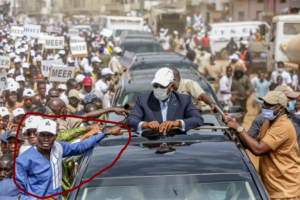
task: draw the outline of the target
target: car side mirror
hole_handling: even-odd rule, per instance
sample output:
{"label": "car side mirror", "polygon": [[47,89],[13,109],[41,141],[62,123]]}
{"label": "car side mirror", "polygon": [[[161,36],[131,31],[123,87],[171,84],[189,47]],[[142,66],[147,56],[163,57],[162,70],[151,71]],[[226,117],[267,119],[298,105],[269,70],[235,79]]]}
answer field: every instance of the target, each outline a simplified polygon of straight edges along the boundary
{"label": "car side mirror", "polygon": [[216,81],[214,77],[208,76],[207,75],[206,80],[209,82],[215,82]]}
{"label": "car side mirror", "polygon": [[245,112],[243,108],[239,106],[231,106],[233,107],[229,107],[228,114],[230,117],[235,118],[240,118],[244,116],[245,114]]}

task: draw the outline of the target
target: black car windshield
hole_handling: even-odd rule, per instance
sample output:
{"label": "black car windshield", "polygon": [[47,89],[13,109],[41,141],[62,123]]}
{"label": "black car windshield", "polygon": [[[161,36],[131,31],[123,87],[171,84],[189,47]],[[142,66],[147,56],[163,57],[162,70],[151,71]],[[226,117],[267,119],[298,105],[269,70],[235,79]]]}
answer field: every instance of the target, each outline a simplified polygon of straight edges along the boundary
{"label": "black car windshield", "polygon": [[[208,178],[200,178],[204,176],[189,175],[191,176],[173,176],[169,177],[162,176],[156,177],[152,177],[112,179],[101,179],[95,180],[99,185],[85,187],[77,199],[85,200],[94,199],[99,199],[100,196],[102,200],[116,199],[120,199],[124,200],[128,199],[133,200],[200,200],[222,200],[229,199],[250,200],[261,199],[256,190],[252,182],[244,181],[226,181],[204,180]],[[222,180],[222,178],[218,179]]]}
{"label": "black car windshield", "polygon": [[122,49],[124,53],[126,50],[132,53],[138,53],[155,52],[162,52],[162,49],[160,45],[156,43],[149,43],[145,44],[135,43],[127,43],[129,44],[125,44],[121,45],[121,49]]}
{"label": "black car windshield", "polygon": [[172,67],[178,69],[190,69],[190,68],[194,69],[196,68],[192,65],[187,64],[183,65],[165,64],[143,64],[141,65],[136,65],[131,67],[130,69],[131,71],[135,70],[152,69],[160,69],[166,67]]}

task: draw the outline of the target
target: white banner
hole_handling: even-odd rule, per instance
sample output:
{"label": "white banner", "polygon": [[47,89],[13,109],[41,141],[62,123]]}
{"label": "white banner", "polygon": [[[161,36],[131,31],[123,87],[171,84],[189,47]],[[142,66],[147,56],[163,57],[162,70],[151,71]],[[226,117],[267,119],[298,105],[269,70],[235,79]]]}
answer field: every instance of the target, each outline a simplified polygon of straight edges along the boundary
{"label": "white banner", "polygon": [[109,37],[113,34],[113,31],[112,31],[108,29],[104,28],[101,32],[100,34],[104,36]]}
{"label": "white banner", "polygon": [[69,35],[74,36],[78,36],[79,34],[79,29],[74,28],[70,28],[68,31]]}
{"label": "white banner", "polygon": [[0,68],[8,68],[9,70],[10,66],[10,57],[4,56],[0,56]]}
{"label": "white banner", "polygon": [[83,37],[75,36],[71,36],[70,39],[70,44],[75,43],[85,42],[85,38]]}
{"label": "white banner", "polygon": [[26,24],[24,27],[24,35],[28,36],[26,37],[39,38],[41,29],[41,26],[39,25],[32,25]]}
{"label": "white banner", "polygon": [[63,65],[62,60],[63,59],[59,59],[57,60],[48,60],[42,61],[42,65],[41,69],[43,70],[41,70],[44,77],[48,77],[50,72],[50,67],[53,65]]}
{"label": "white banner", "polygon": [[7,81],[7,77],[6,72],[2,72],[1,74],[0,72],[0,94],[7,89],[8,85]]}
{"label": "white banner", "polygon": [[45,44],[45,40],[48,35],[49,34],[41,32],[39,35],[38,44]]}
{"label": "white banner", "polygon": [[82,42],[78,43],[70,43],[70,48],[72,56],[79,55],[86,55],[83,57],[87,56],[88,52],[86,42]]}
{"label": "white banner", "polygon": [[45,48],[48,49],[64,49],[64,37],[53,37],[49,36],[51,37],[46,37],[45,42]]}
{"label": "white banner", "polygon": [[69,79],[74,78],[75,68],[76,67],[70,67],[58,66],[52,65],[52,69],[49,75],[49,81],[60,82],[67,82]]}
{"label": "white banner", "polygon": [[125,52],[120,62],[121,65],[127,68],[130,68],[135,60],[136,59],[136,55],[129,52],[130,51],[125,51]]}
{"label": "white banner", "polygon": [[12,26],[11,29],[11,35],[17,37],[23,37],[24,27],[14,26]]}

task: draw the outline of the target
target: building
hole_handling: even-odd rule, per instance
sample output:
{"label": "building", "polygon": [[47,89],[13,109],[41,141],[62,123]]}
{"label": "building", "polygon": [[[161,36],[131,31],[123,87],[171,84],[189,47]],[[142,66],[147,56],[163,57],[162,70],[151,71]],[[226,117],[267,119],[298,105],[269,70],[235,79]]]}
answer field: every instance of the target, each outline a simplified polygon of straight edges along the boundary
{"label": "building", "polygon": [[232,6],[232,17],[233,21],[244,21],[259,20],[271,22],[273,16],[282,14],[285,10],[289,9],[289,7],[292,3],[298,1],[296,0],[230,0],[230,2]]}

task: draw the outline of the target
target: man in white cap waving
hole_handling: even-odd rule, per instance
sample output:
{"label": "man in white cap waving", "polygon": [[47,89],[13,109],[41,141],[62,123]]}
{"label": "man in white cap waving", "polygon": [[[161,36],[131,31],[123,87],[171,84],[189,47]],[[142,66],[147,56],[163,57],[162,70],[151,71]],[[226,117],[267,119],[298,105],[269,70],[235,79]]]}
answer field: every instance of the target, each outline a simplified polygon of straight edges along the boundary
{"label": "man in white cap waving", "polygon": [[[45,119],[40,121],[37,127],[37,144],[24,152],[16,160],[15,169],[15,177],[18,184],[21,188],[29,193],[42,197],[62,192],[62,158],[71,156],[80,155],[90,148],[97,144],[100,140],[104,138],[106,134],[110,134],[109,131],[105,133],[100,133],[91,136],[86,140],[79,142],[70,144],[66,142],[56,142],[57,132],[57,123],[49,119]],[[21,192],[21,199],[32,199],[32,197],[25,193]],[[57,198],[61,200],[61,194]]]}
{"label": "man in white cap waving", "polygon": [[[110,102],[109,99],[109,92],[114,92],[114,85],[110,84],[109,86],[107,83],[108,82],[111,80],[112,80],[112,75],[116,74],[113,72],[108,68],[105,68],[101,70],[101,79],[97,81],[97,83],[95,85],[95,90],[101,91],[104,95],[105,100],[106,102]],[[110,103],[106,106],[110,107]]]}
{"label": "man in white cap waving", "polygon": [[174,89],[174,75],[172,70],[168,68],[161,68],[156,72],[154,80],[151,83],[153,87],[153,91],[149,93],[144,95],[138,96],[136,103],[134,107],[126,121],[126,125],[130,128],[139,133],[140,133],[145,129],[150,129],[154,131],[161,132],[168,132],[171,128],[175,127],[179,127],[183,131],[187,131],[190,129],[198,127],[203,125],[203,119],[199,112],[193,104],[191,100],[191,97],[186,95],[177,93]]}

